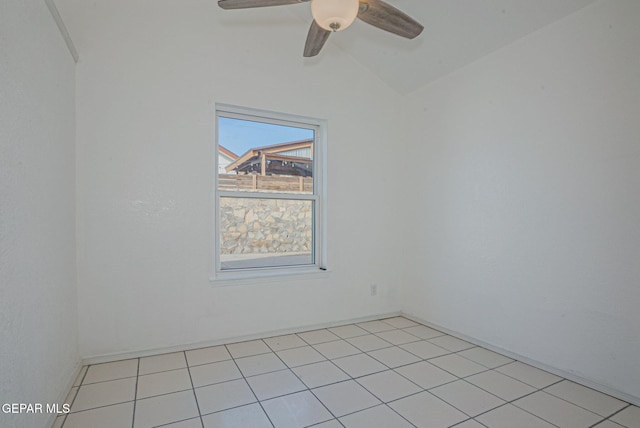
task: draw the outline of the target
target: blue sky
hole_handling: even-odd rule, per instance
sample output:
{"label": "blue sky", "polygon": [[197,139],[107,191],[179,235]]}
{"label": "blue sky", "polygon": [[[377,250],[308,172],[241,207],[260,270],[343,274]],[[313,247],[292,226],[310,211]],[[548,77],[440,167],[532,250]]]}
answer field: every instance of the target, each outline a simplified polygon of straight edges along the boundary
{"label": "blue sky", "polygon": [[218,143],[239,156],[246,152],[250,148],[313,138],[313,131],[308,129],[254,122],[243,120],[218,117]]}

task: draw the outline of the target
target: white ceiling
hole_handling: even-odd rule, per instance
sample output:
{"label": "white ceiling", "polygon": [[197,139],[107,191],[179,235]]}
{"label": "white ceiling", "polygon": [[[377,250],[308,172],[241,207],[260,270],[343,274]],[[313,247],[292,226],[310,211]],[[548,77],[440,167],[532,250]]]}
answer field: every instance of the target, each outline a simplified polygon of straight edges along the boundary
{"label": "white ceiling", "polygon": [[334,34],[331,40],[399,92],[405,94],[413,91],[516,40],[582,8],[595,0],[389,0],[387,1],[423,24],[425,28],[422,34],[414,40],[407,40],[374,28],[361,21],[342,33]]}
{"label": "white ceiling", "polygon": [[[380,78],[400,94],[408,94],[439,78],[578,10],[598,0],[386,0],[391,4],[408,14],[425,26],[424,32],[414,40],[409,40],[384,32],[358,20],[348,29],[332,35],[327,43],[336,46]],[[268,24],[273,21],[274,25],[300,25],[300,50],[289,53],[301,57],[307,29],[311,20],[310,3],[297,5],[245,10],[225,11],[216,7],[213,18],[225,25],[246,25],[254,22],[259,29],[258,37],[269,37]],[[55,0],[74,40],[83,36],[78,30],[88,23],[73,22],[86,15],[79,10],[99,1]],[[314,61],[323,61],[323,52],[317,58],[303,60],[312,65]]]}

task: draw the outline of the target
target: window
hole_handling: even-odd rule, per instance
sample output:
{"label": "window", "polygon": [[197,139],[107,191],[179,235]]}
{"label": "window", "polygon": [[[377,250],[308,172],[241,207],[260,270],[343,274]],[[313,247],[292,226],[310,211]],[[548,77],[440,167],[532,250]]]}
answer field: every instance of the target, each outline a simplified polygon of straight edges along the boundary
{"label": "window", "polygon": [[215,279],[231,279],[294,273],[314,272],[325,269],[324,244],[325,169],[326,123],[321,120],[230,106],[218,105],[216,111],[216,159],[215,196],[216,218],[215,251]]}

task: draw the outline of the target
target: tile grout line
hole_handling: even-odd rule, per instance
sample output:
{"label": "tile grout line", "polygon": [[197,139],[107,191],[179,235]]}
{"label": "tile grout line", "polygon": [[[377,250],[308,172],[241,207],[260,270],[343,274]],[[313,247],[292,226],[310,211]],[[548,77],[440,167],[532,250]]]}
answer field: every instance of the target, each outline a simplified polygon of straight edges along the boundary
{"label": "tile grout line", "polygon": [[311,425],[305,426],[302,428],[312,428],[317,427],[321,425],[332,421],[336,421],[340,426],[340,427],[344,428],[344,424],[338,419],[330,419],[332,420],[316,423],[315,423]]}
{"label": "tile grout line", "polygon": [[628,405],[623,407],[609,416],[604,418],[604,419],[589,427],[590,428],[591,428],[595,427],[603,422],[608,421],[617,425],[619,425],[622,427],[627,428],[626,426],[612,420],[610,418],[620,413],[626,409],[632,406],[632,404],[624,402]]}
{"label": "tile grout line", "polygon": [[[500,366],[495,369],[490,369],[496,371],[512,379],[516,380],[529,386],[536,389],[538,391],[542,391],[542,390],[560,382],[566,378],[560,378],[560,380],[551,383],[542,387],[538,387],[501,371],[495,370],[498,368],[502,368],[515,363],[520,363],[529,366],[528,364],[522,362],[518,360],[514,360],[513,362]],[[552,374],[550,373],[532,366],[529,367],[539,370],[545,373]],[[552,375],[558,377],[560,376]]]}
{"label": "tile grout line", "polygon": [[[507,404],[511,404],[516,401],[536,393],[542,391],[542,389],[538,389],[530,385],[524,383],[520,381],[519,382],[529,387],[534,388],[534,390],[532,391],[517,397],[511,400],[505,399],[482,387],[471,382],[467,380],[467,378],[475,375],[471,375],[466,378],[461,379],[470,384],[502,400]],[[485,372],[477,373],[479,374],[483,373],[487,373],[486,370]],[[514,380],[518,381],[518,380],[511,378]],[[498,372],[496,373],[503,374]]]}
{"label": "tile grout line", "polygon": [[416,425],[409,421],[406,417],[402,415],[390,406],[389,407],[388,403],[383,402],[384,407],[385,406],[397,415],[404,420],[410,425],[414,427],[416,427]]}
{"label": "tile grout line", "polygon": [[[109,404],[97,406],[78,411],[74,412],[70,412],[68,415],[74,414],[78,414],[87,412],[92,411],[97,409],[101,409],[109,407],[123,404],[132,403],[135,401],[133,400],[128,400],[126,401],[121,401]],[[167,394],[162,394],[165,395],[169,395]]]}
{"label": "tile grout line", "polygon": [[[607,421],[607,418],[604,418],[600,420],[592,425],[586,428],[591,428],[595,427],[603,422]],[[598,416],[600,416],[599,414]]]}
{"label": "tile grout line", "polygon": [[[316,364],[329,362],[334,363],[330,360],[326,359],[321,361],[310,363],[292,367],[287,366],[287,367],[281,369],[273,370],[248,376],[243,376],[241,372],[241,377],[226,380],[218,381],[211,383],[199,385],[196,389],[220,384],[244,378],[249,379],[259,376],[281,372],[289,370],[292,371],[297,368],[304,367]],[[167,395],[178,392],[183,392],[189,389],[171,392],[159,394],[145,398],[149,398]],[[223,362],[228,362],[233,359],[228,359],[208,364],[215,364]],[[343,381],[338,381],[336,382],[332,382],[331,384],[339,383]],[[336,366],[342,373],[344,371],[337,366]],[[260,355],[268,355],[266,354],[257,354]],[[200,367],[203,365],[195,366],[196,367]],[[284,394],[281,396],[288,395],[290,394]],[[345,373],[346,376],[350,376],[349,375]]]}
{"label": "tile grout line", "polygon": [[192,376],[191,371],[188,360],[186,356],[186,351],[182,352],[185,362],[187,366],[187,372],[188,372],[191,385],[191,390],[193,394],[196,404],[201,425],[204,428],[204,425],[203,418],[198,399],[195,389]]}
{"label": "tile grout line", "polygon": [[182,419],[178,421],[172,422],[164,423],[160,425],[154,425],[153,428],[161,428],[165,427],[179,423],[196,419],[200,419],[200,417],[192,417],[190,418]]}
{"label": "tile grout line", "polygon": [[[79,384],[78,384],[76,393],[74,396],[73,400],[70,401],[72,402],[67,404],[69,404],[69,408],[70,410],[77,397],[85,377],[88,371],[88,366],[87,369],[86,369],[81,377]],[[67,421],[67,418],[69,413],[68,413],[64,415],[64,419],[60,427],[61,428],[63,428]],[[74,387],[72,386],[71,391]]]}
{"label": "tile grout line", "polygon": [[[154,375],[165,373],[182,370],[187,368],[187,366],[183,367],[181,367],[163,370],[160,370],[152,372],[139,375],[139,377],[153,376]],[[197,365],[193,366],[196,367]]]}
{"label": "tile grout line", "polygon": [[[347,342],[361,351],[361,352],[366,353],[380,350],[384,349],[388,349],[393,347],[396,346],[386,341],[389,345],[390,346],[384,346],[384,347],[367,350],[361,349],[363,348],[358,347],[358,345],[354,344],[347,339],[346,338],[346,342]],[[375,336],[375,333],[370,335]],[[379,339],[384,341],[384,339],[379,338]],[[363,336],[357,336],[360,337],[365,337]],[[355,338],[351,338],[349,339],[354,339]]]}
{"label": "tile grout line", "polygon": [[[309,345],[314,349],[326,358],[326,361],[333,365],[337,369],[351,379],[351,376],[339,367],[332,359],[328,358],[318,350],[312,345]],[[326,408],[319,398],[313,393],[312,388],[307,388],[310,392],[317,400],[321,402],[324,407]],[[315,388],[338,384],[345,381],[342,381],[333,382],[326,385],[322,385]],[[337,420],[339,419],[330,411],[328,412]],[[300,379],[301,382],[306,386],[308,386],[304,382]],[[295,372],[294,373],[298,378],[299,378]],[[328,343],[327,341],[323,343]],[[300,339],[304,340],[303,338]],[[293,372],[293,368],[292,371]]]}
{"label": "tile grout line", "polygon": [[[90,367],[95,366],[93,365],[87,366],[87,370],[84,375],[80,385],[78,386],[78,390],[74,398],[73,402],[75,402],[79,393],[80,393],[82,387],[108,382],[127,379],[132,379],[137,376],[132,376],[104,381],[97,382],[86,384],[83,383],[86,376],[88,372]],[[127,400],[109,404],[92,407],[85,409],[69,413],[69,414],[76,413],[80,413],[90,411],[96,409],[103,408],[116,405],[123,404],[135,401],[136,400]],[[66,424],[66,418],[65,421]]]}
{"label": "tile grout line", "polygon": [[[609,416],[603,416],[579,405],[563,398],[550,393],[545,390],[552,386],[560,383],[568,379],[564,379],[563,377],[562,379],[542,388],[541,388],[534,392],[525,396],[518,398],[518,400],[527,396],[540,392],[544,393],[552,397],[562,401],[568,404],[590,413],[601,418],[594,426],[599,424],[608,419],[612,416],[623,410],[632,404],[625,402],[626,406]],[[515,406],[521,409],[527,411],[518,406]],[[537,416],[540,418],[544,420],[541,416]],[[516,399],[512,401],[517,401]]]}
{"label": "tile grout line", "polygon": [[531,415],[538,419],[539,419],[555,427],[560,428],[559,426],[555,424],[548,421],[540,416],[533,413],[514,404],[513,403],[518,400],[527,396],[532,395],[540,391],[541,390],[537,390],[522,396],[510,401],[502,400],[506,402],[498,406],[480,413],[472,417],[474,420],[479,417],[505,406],[511,405],[522,411]]}
{"label": "tile grout line", "polygon": [[[424,388],[417,384],[415,384],[423,390],[394,400],[392,400],[385,404],[396,402],[406,398],[420,394],[426,392],[437,399],[450,406],[457,410],[463,414],[468,417],[468,418],[456,424],[457,425],[464,422],[475,418],[475,416],[472,416],[442,398],[431,392],[431,390],[460,381],[465,381],[464,378],[459,377],[453,374],[454,373],[446,372],[457,378],[453,380],[439,385],[434,386],[431,388]],[[489,410],[487,412],[491,411],[508,404],[506,401],[505,403]],[[400,373],[396,373],[398,374],[411,382],[415,383]],[[487,413],[484,412],[480,414]],[[447,371],[442,369],[440,370]],[[482,373],[486,371],[480,372]]]}
{"label": "tile grout line", "polygon": [[[557,425],[539,415],[533,413],[527,409],[518,406],[515,402],[527,397],[529,397],[540,392],[544,392],[543,389],[548,387],[559,382],[559,381],[542,388],[533,387],[537,389],[536,390],[523,396],[510,401],[507,403],[512,405],[523,411],[556,427],[559,427]],[[528,386],[534,387],[531,385]]]}
{"label": "tile grout line", "polygon": [[137,393],[139,376],[140,368],[140,358],[138,358],[137,361],[136,376],[136,380],[134,390],[133,412],[132,417],[131,427],[134,428],[135,422],[135,417],[137,401]]}
{"label": "tile grout line", "polygon": [[[137,377],[137,375],[134,375],[130,376],[118,377],[116,378],[98,381],[84,384],[81,386],[95,385],[103,383],[111,382],[119,380],[130,379]],[[109,363],[101,363],[104,364],[111,364]],[[121,360],[124,361],[130,361],[128,360]]]}
{"label": "tile grout line", "polygon": [[476,422],[477,423],[484,427],[486,427],[486,425],[485,425],[480,422],[476,420],[472,417],[470,417],[470,418],[457,423],[454,425],[452,425],[448,428],[455,428],[460,426],[470,421]]}
{"label": "tile grout line", "polygon": [[[194,388],[190,387],[188,388],[169,392],[165,392],[158,394],[149,396],[138,398],[135,400],[131,400],[118,403],[111,404],[100,406],[94,407],[97,408],[107,407],[109,406],[117,404],[121,404],[136,401],[151,399],[159,397],[163,397],[168,395],[175,394],[183,392],[186,392]],[[82,410],[84,411],[91,410],[95,408],[92,408],[90,409]],[[79,412],[74,412],[77,413],[81,413]]]}
{"label": "tile grout line", "polygon": [[[414,427],[416,426],[390,406],[387,404],[396,401],[404,398],[424,392],[426,392],[426,390],[409,379],[405,378],[408,381],[413,384],[421,390],[418,392],[401,397],[397,399],[386,402],[376,395],[373,391],[369,390],[366,386],[362,384],[357,380],[364,377],[389,371],[403,377],[401,374],[397,373],[394,369],[379,361],[383,365],[388,368],[385,370],[372,373],[355,378],[351,377],[347,372],[347,376],[350,376],[352,380],[376,398],[381,402],[381,404],[344,415],[342,417],[346,416],[367,410],[377,406],[382,405],[390,409],[394,413],[406,421],[412,426]],[[398,347],[397,344],[393,346]],[[403,365],[398,367],[404,367]]]}
{"label": "tile grout line", "polygon": [[[231,410],[233,410],[259,403],[259,401],[254,402],[245,404],[235,405],[224,409],[218,410],[204,414],[201,416],[204,417],[221,413]],[[288,395],[292,395],[291,392],[290,394],[286,394],[279,397],[275,397],[273,398],[278,398],[283,397]],[[238,380],[242,380],[240,379],[235,379]],[[200,388],[202,387],[197,387]]]}
{"label": "tile grout line", "polygon": [[[474,419],[479,416],[497,409],[508,404],[508,401],[498,396],[475,385],[468,381],[464,378],[459,377],[457,380],[433,387],[426,391],[438,398],[452,407],[470,417],[470,419]],[[445,385],[449,385],[453,383],[459,381],[464,382],[481,390],[503,402],[503,403],[497,406],[484,411],[473,416],[455,406],[453,403],[449,403],[448,401],[432,392],[430,391]],[[485,373],[485,371],[479,373]]]}
{"label": "tile grout line", "polygon": [[[415,425],[402,415],[390,406],[388,403],[402,399],[412,395],[416,395],[423,392],[426,392],[426,390],[411,380],[405,377],[401,374],[395,371],[396,368],[404,367],[424,361],[421,357],[411,353],[410,351],[405,350],[398,345],[393,345],[393,347],[403,350],[416,357],[421,359],[420,361],[399,366],[395,367],[391,367],[383,362],[368,354],[369,353],[364,353],[379,362],[388,369],[384,371],[361,376],[358,378],[353,378],[353,380],[371,394],[380,400],[382,404],[403,419],[412,426],[415,427]],[[403,378],[420,389],[418,392],[401,397],[397,399],[386,402],[381,399],[364,385],[361,384],[357,379],[379,373],[383,373],[387,371],[394,373]],[[390,349],[388,348],[381,348],[384,349]]]}
{"label": "tile grout line", "polygon": [[[320,400],[312,390],[312,389],[307,387],[307,386],[294,371],[290,368],[288,366],[280,357],[281,356],[277,355],[274,351],[274,353],[276,356],[289,370],[298,380],[303,386],[305,386],[307,391],[312,394],[317,401],[324,407],[333,418],[334,419],[338,420],[339,423],[341,423],[332,411]],[[299,391],[286,395],[291,395],[297,393],[305,391],[303,390],[304,391]],[[273,349],[266,342],[265,343],[269,349]],[[320,423],[331,421],[329,419],[328,421],[323,421],[318,423]],[[320,351],[315,350],[318,352]]]}
{"label": "tile grout line", "polygon": [[464,415],[468,418],[459,422],[461,422],[474,418],[454,405],[446,401],[428,390],[423,391],[429,394],[436,399],[444,403],[449,406],[450,406]]}
{"label": "tile grout line", "polygon": [[[415,427],[415,425],[408,421],[405,417],[401,415],[392,408],[363,385],[356,379],[388,371],[393,371],[393,369],[383,362],[370,355],[367,353],[383,349],[397,348],[402,349],[399,345],[393,344],[380,337],[375,333],[369,331],[362,327],[357,326],[365,330],[370,334],[366,335],[372,335],[385,342],[390,344],[390,346],[371,350],[367,352],[363,350],[349,341],[350,339],[367,336],[365,335],[355,336],[348,338],[341,339],[355,347],[361,351],[360,353],[345,356],[332,359],[325,357],[330,362],[336,367],[348,376],[350,379],[345,380],[336,382],[330,384],[324,385],[317,387],[318,388],[334,385],[339,383],[346,382],[350,380],[355,382],[373,396],[381,402],[373,406],[358,410],[341,416],[342,417],[357,413],[380,406],[384,406],[390,409],[390,410],[409,423],[410,425]],[[361,355],[362,354],[368,356],[381,364],[386,367],[386,370],[370,373],[360,376],[354,377],[347,373],[332,360],[337,359],[346,358],[357,355]],[[398,330],[402,331],[402,329],[392,326],[394,328],[384,331],[391,331]],[[343,425],[341,421],[327,408],[329,411],[341,425]],[[316,396],[309,387],[309,391],[324,405],[320,399]],[[297,375],[291,367],[290,369],[297,378]],[[422,389],[419,385],[415,384],[418,388]],[[409,382],[413,383],[411,380],[407,379]],[[302,379],[299,379],[303,384]],[[414,343],[413,341],[408,343]],[[414,364],[410,363],[406,365]],[[404,365],[397,367],[403,367]],[[356,324],[351,324],[356,326]],[[411,334],[406,332],[404,333]],[[421,358],[417,356],[415,357]]]}
{"label": "tile grout line", "polygon": [[[267,418],[272,427],[275,427],[275,425],[271,419],[271,418],[264,408],[261,401],[258,399],[257,395],[247,380],[244,373],[243,373],[232,354],[226,345],[224,345],[226,350],[232,358],[233,362],[243,379],[245,383],[253,395],[261,409],[263,413]],[[257,339],[264,343],[270,350],[271,348],[262,339]],[[255,354],[258,355],[264,355],[262,354]],[[236,407],[241,407],[240,405]],[[251,355],[254,356],[256,355]],[[254,403],[249,403],[252,404]]]}
{"label": "tile grout line", "polygon": [[[357,381],[358,377],[355,378],[353,377],[342,369],[333,361],[335,359],[327,359],[327,361],[331,362],[334,366],[347,375],[350,379],[333,383],[331,384],[319,386],[318,388],[333,385],[351,380],[355,382],[366,391],[380,401],[380,404],[353,412],[340,417],[343,417],[360,412],[382,405],[388,408],[393,412],[403,419],[407,421],[411,426],[415,427],[415,425],[408,421],[405,417],[401,415],[392,408],[363,385]],[[367,352],[363,351],[355,345],[351,344],[347,339],[342,339],[349,343],[356,348],[361,350],[361,354],[367,355],[377,361],[388,369],[380,372],[376,372],[361,376],[360,377],[368,376],[373,374],[380,373],[387,371],[392,371],[394,370],[382,362],[367,354]],[[340,420],[329,410],[315,394],[309,387],[309,390],[323,405],[329,412],[340,424],[344,426]],[[392,347],[398,347],[400,346],[391,344],[391,346],[379,349],[388,349]],[[369,333],[388,343],[390,343],[371,332]],[[302,381],[292,369],[291,370],[302,383],[306,386]],[[347,356],[336,358],[337,359],[350,357]],[[417,387],[422,389],[418,384]],[[364,335],[360,336],[355,337],[363,337]],[[359,354],[353,354],[356,355],[361,355]]]}
{"label": "tile grout line", "polygon": [[489,428],[488,426],[474,418],[471,419],[471,420],[477,423],[483,427]]}
{"label": "tile grout line", "polygon": [[314,345],[307,340],[302,337],[303,334],[308,333],[323,331],[325,331],[332,335],[336,337],[336,339],[333,339],[325,341],[315,343],[315,344],[326,343],[338,340],[342,339],[341,338],[328,330],[328,328],[324,328],[326,329],[320,329],[303,332],[293,333],[310,346]]}
{"label": "tile grout line", "polygon": [[[505,366],[514,362],[518,360],[516,360],[509,358],[510,361],[503,364],[499,364],[498,366],[493,367],[489,367],[484,364],[481,363],[463,355],[460,355],[461,353],[475,348],[484,349],[486,349],[479,346],[473,346],[475,347],[465,349],[458,351],[454,352],[454,354],[480,365],[487,367],[491,370]],[[494,351],[489,351],[492,352]],[[509,357],[504,357],[507,358]]]}
{"label": "tile grout line", "polygon": [[[564,398],[547,391],[545,390],[552,386],[556,385],[565,381],[572,382],[565,378],[562,379],[541,389],[541,391],[556,398],[566,402],[575,406],[581,409],[601,417],[605,420],[609,419],[612,416],[625,409],[630,403],[618,399],[607,394],[601,393],[598,390],[597,392],[611,398],[626,404],[626,406],[624,406],[620,409],[614,412],[608,416],[604,416],[578,404],[570,401]],[[598,422],[601,423],[602,421]]]}
{"label": "tile grout line", "polygon": [[[389,407],[385,403],[381,401],[380,403],[361,409],[347,413],[339,417],[335,417],[335,419],[339,421],[339,418],[343,418],[349,416],[362,412],[378,407],[383,406]],[[400,416],[404,419],[405,419],[402,415],[398,415]],[[415,427],[416,426],[410,423],[410,425],[414,426]],[[394,410],[390,408],[392,411]]]}
{"label": "tile grout line", "polygon": [[[485,390],[467,381],[466,378],[476,374],[470,375],[465,377],[460,377],[437,366],[440,369],[454,376],[456,379],[427,389],[415,384],[423,390],[397,399],[389,401],[389,404],[411,396],[419,394],[423,392],[427,392],[441,401],[461,412],[470,418],[459,423],[466,422],[466,420],[473,419],[486,413],[490,412],[527,396],[542,391],[542,389],[536,388],[530,385],[524,384],[535,388],[535,390],[525,395],[510,401],[505,400],[488,391]],[[433,389],[453,383],[459,381],[463,381],[484,391],[496,397],[505,403],[474,416],[472,416],[463,411],[451,403],[431,392]],[[539,416],[522,409],[518,406],[515,406],[541,420],[547,421]],[[477,374],[485,373],[494,369],[489,369],[476,373]],[[395,372],[399,375],[412,382],[410,379],[400,373]],[[556,426],[555,424],[550,423],[551,425]],[[452,355],[451,353],[446,355]],[[426,362],[428,360],[422,360]]]}
{"label": "tile grout line", "polygon": [[[503,398],[493,393],[470,382],[464,378],[459,379],[464,382],[473,387],[480,389],[480,390],[489,394],[494,397],[495,397],[504,402],[503,404],[487,411],[487,412],[493,410],[497,408],[501,407],[506,404],[510,404],[513,401],[519,400],[520,399],[524,397],[524,396],[516,398],[516,399],[510,401]],[[531,394],[532,394],[539,391],[533,391]],[[487,413],[485,412],[484,412],[480,414],[482,414]],[[484,373],[486,372],[481,372]]]}

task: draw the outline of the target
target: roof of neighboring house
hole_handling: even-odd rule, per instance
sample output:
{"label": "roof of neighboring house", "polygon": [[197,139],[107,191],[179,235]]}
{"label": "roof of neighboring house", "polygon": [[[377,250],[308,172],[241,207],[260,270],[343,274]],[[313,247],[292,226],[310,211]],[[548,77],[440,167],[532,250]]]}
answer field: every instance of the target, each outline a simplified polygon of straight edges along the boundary
{"label": "roof of neighboring house", "polygon": [[228,149],[221,145],[218,145],[218,150],[222,153],[229,157],[233,160],[236,160],[238,157],[239,156],[232,152]]}
{"label": "roof of neighboring house", "polygon": [[[270,162],[265,173],[287,175],[311,175],[311,166],[313,154],[313,140],[309,139],[258,147],[250,149],[225,168],[228,173],[233,170],[246,173],[257,171],[257,167],[261,162],[262,155],[266,160],[275,162]],[[306,157],[283,155],[280,153],[306,148],[310,148],[310,156]]]}
{"label": "roof of neighboring house", "polygon": [[311,147],[313,143],[313,139],[307,139],[305,140],[301,140],[289,142],[275,144],[266,146],[256,147],[249,150],[244,154],[254,151],[264,151],[269,153],[273,153],[287,151],[305,147]]}

